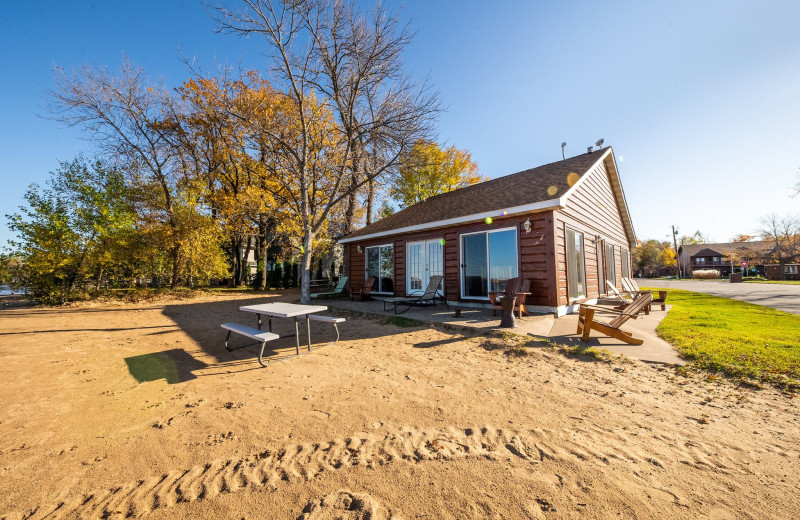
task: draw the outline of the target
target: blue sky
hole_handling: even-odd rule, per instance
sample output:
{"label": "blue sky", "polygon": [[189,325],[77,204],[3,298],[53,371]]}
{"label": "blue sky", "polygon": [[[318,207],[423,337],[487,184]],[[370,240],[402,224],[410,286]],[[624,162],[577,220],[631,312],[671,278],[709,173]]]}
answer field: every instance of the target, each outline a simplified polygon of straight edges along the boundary
{"label": "blue sky", "polygon": [[[769,213],[800,213],[800,197],[790,198],[800,170],[800,38],[797,33],[800,1],[733,2],[541,2],[429,1],[386,2],[400,8],[417,33],[406,60],[414,75],[429,74],[448,108],[439,125],[440,140],[471,152],[483,175],[496,177],[560,159],[560,142],[567,141],[567,155],[579,154],[601,137],[615,148],[629,205],[638,237],[666,240],[674,223],[684,235],[699,229],[718,242],[757,229],[759,218]],[[0,53],[6,72],[0,76],[0,214],[16,210],[29,183],[45,181],[50,170],[81,152],[91,155],[93,146],[74,131],[42,117],[43,92],[53,84],[52,65],[68,68],[89,64],[116,67],[124,55],[173,86],[189,77],[180,55],[190,56],[207,68],[219,61],[267,70],[261,42],[214,33],[214,24],[201,2],[141,0],[137,2],[17,2],[5,7],[0,15]],[[2,220],[0,244],[12,237]]]}

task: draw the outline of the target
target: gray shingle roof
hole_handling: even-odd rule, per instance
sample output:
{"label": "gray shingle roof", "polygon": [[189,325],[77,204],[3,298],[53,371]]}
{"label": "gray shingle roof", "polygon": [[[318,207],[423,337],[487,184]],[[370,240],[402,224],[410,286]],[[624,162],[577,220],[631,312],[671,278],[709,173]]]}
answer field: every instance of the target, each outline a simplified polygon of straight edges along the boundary
{"label": "gray shingle roof", "polygon": [[[747,242],[735,242],[732,244],[727,243],[697,244],[686,244],[681,246],[682,252],[690,257],[698,256],[711,256],[715,255],[724,256],[730,253],[731,244],[735,250],[756,252],[768,250],[773,246],[767,241],[749,241]],[[705,253],[706,249],[711,253]]]}
{"label": "gray shingle roof", "polygon": [[[387,233],[393,230],[492,211],[501,212],[505,209],[559,198],[567,192],[571,185],[567,179],[570,174],[574,173],[581,177],[606,153],[607,149],[577,156],[455,190],[451,192],[434,196],[356,231],[342,238],[349,239],[379,233]],[[576,177],[572,176],[572,184]]]}

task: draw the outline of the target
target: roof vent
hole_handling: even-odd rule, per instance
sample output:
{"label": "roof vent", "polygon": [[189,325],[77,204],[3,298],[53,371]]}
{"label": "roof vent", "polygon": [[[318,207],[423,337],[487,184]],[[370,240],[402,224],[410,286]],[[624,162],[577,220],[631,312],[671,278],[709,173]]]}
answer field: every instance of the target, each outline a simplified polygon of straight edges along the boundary
{"label": "roof vent", "polygon": [[591,154],[593,152],[593,148],[594,147],[590,146],[588,147],[587,148],[587,154]]}

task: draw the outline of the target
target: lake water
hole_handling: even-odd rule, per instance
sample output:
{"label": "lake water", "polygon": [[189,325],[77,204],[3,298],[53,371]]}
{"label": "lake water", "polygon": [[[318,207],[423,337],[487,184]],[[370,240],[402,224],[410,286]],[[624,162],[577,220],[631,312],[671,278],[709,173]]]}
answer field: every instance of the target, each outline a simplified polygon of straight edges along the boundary
{"label": "lake water", "polygon": [[24,288],[16,289],[12,289],[7,285],[0,285],[0,296],[13,295],[17,295],[26,294],[27,292]]}

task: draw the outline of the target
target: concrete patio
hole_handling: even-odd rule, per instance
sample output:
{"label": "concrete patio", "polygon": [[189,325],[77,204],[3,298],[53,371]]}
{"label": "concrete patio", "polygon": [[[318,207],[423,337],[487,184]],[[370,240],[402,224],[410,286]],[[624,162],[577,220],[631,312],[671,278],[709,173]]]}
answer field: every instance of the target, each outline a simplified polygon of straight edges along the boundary
{"label": "concrete patio", "polygon": [[[656,363],[681,364],[685,363],[671,345],[657,336],[656,327],[667,313],[656,307],[648,315],[640,314],[637,319],[630,320],[622,327],[645,342],[641,345],[629,345],[613,338],[602,336],[593,330],[589,342],[583,342],[576,333],[577,325],[577,312],[557,319],[552,314],[524,316],[516,319],[517,327],[513,329],[505,329],[521,335],[532,335],[551,338],[555,342],[566,345],[592,346],[642,361]],[[449,310],[442,304],[432,307],[413,307],[401,314],[395,314],[392,309],[384,310],[384,301],[376,300],[365,302],[351,301],[347,299],[333,299],[319,301],[330,308],[373,315],[390,316],[398,316],[427,323],[441,324],[466,329],[478,334],[486,333],[499,328],[500,315],[494,316],[491,310],[476,308],[461,308],[461,317],[455,317],[455,312],[452,306]],[[598,318],[605,319],[601,314]],[[668,305],[667,312],[672,307]]]}
{"label": "concrete patio", "polygon": [[[351,301],[347,299],[319,300],[319,302],[333,309],[341,309],[375,315],[396,316],[428,323],[445,324],[450,326],[470,329],[476,334],[485,333],[500,327],[500,315],[494,316],[491,310],[487,309],[467,308],[462,308],[460,317],[454,317],[455,312],[452,306],[448,309],[443,303],[433,307],[412,307],[401,314],[395,314],[393,310],[384,311],[384,301],[376,300],[365,302]],[[555,321],[553,314],[525,316],[521,319],[517,319],[518,328],[512,329],[515,333],[525,335],[530,333],[539,336],[547,336]]]}

